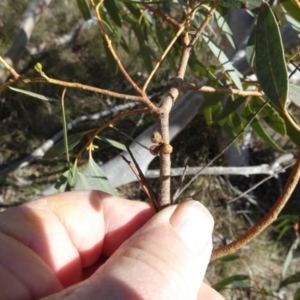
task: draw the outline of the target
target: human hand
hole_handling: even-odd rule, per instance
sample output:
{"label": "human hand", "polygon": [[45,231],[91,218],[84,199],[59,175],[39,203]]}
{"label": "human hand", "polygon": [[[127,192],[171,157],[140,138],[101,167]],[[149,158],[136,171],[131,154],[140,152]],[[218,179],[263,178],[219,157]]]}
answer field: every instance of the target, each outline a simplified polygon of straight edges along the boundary
{"label": "human hand", "polygon": [[142,202],[126,200],[96,191],[82,191],[57,194],[40,199],[0,213],[0,299],[39,299],[48,295],[47,299],[160,299],[192,299],[219,300],[224,299],[217,292],[202,282],[207,268],[212,248],[211,236],[213,227],[213,220],[208,211],[198,202],[191,201],[164,209],[156,214],[148,204]]}

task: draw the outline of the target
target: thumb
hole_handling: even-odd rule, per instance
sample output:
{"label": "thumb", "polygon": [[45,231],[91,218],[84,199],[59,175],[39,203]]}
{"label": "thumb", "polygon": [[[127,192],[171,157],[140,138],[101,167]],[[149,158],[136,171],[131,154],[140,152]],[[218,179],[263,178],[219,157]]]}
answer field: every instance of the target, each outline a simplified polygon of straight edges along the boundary
{"label": "thumb", "polygon": [[123,244],[119,248],[90,279],[82,283],[76,294],[78,299],[161,299],[197,299],[210,257],[212,248],[212,240],[213,220],[206,208],[196,201],[190,201],[179,205],[168,207],[159,212]]}

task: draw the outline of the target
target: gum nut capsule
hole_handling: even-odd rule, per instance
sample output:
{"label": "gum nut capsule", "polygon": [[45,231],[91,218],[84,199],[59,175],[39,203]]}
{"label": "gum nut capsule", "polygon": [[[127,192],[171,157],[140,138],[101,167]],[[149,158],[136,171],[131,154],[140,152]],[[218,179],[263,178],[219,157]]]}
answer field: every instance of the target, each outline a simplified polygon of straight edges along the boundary
{"label": "gum nut capsule", "polygon": [[159,154],[161,146],[159,145],[152,145],[150,148],[150,153],[154,156],[160,155]]}
{"label": "gum nut capsule", "polygon": [[169,144],[164,144],[161,149],[161,153],[164,154],[171,154],[173,151],[173,147]]}
{"label": "gum nut capsule", "polygon": [[151,135],[151,142],[156,143],[162,143],[162,139],[161,134],[157,131],[155,132]]}

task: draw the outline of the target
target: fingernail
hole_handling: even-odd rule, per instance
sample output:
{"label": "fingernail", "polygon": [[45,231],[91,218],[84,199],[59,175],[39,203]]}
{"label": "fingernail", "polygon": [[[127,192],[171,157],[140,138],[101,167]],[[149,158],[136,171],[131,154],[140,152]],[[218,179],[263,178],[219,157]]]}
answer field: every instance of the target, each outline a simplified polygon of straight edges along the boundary
{"label": "fingernail", "polygon": [[208,211],[203,205],[196,201],[189,201],[182,204],[178,205],[173,213],[170,218],[170,223],[184,241],[192,251],[198,254],[202,252],[205,248],[208,242],[211,242],[211,238],[214,224],[213,218]]}

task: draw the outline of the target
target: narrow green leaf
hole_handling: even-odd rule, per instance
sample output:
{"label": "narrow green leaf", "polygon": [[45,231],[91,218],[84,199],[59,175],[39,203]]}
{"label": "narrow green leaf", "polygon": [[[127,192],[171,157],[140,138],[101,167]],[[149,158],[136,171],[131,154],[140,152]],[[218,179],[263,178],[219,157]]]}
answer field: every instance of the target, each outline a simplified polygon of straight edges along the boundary
{"label": "narrow green leaf", "polygon": [[203,38],[206,43],[212,52],[222,65],[222,66],[227,72],[238,89],[243,90],[242,84],[239,77],[239,73],[232,64],[226,55],[219,47],[219,46],[214,43],[208,36],[202,35]]}
{"label": "narrow green leaf", "polygon": [[117,141],[107,138],[103,136],[96,136],[96,138],[111,145],[112,146],[123,151],[127,151],[126,147],[121,143]]}
{"label": "narrow green leaf", "polygon": [[84,19],[87,20],[91,19],[92,16],[91,15],[90,8],[86,0],[77,0],[77,5]]}
{"label": "narrow green leaf", "polygon": [[11,87],[9,87],[9,89],[15,91],[19,93],[22,93],[28,96],[39,99],[45,101],[60,101],[57,99],[51,98],[46,96],[35,93],[20,89]]}
{"label": "narrow green leaf", "polygon": [[141,12],[140,8],[137,4],[132,1],[133,2],[128,1],[124,1],[124,4],[131,14],[138,20],[139,20],[141,16]]}
{"label": "narrow green leaf", "polygon": [[[62,116],[63,132],[64,147],[65,149],[66,159],[69,164],[70,165],[71,165],[69,156],[68,139],[68,132],[66,119],[66,115],[64,101],[64,97],[63,95],[61,101],[62,112]],[[64,93],[62,94],[64,95]]]}
{"label": "narrow green leaf", "polygon": [[226,286],[234,284],[238,281],[242,281],[250,279],[248,275],[234,275],[229,277],[228,277],[220,281],[212,286],[214,289],[219,290]]}
{"label": "narrow green leaf", "polygon": [[[66,150],[64,144],[64,140],[61,140],[57,143],[45,153],[44,158],[46,159],[50,159],[58,156],[64,154]],[[68,136],[68,147],[69,151],[75,147],[80,141],[85,134],[86,133],[79,133],[72,135]]]}
{"label": "narrow green leaf", "polygon": [[58,179],[54,185],[54,187],[57,191],[62,192],[62,188],[67,182],[70,170],[68,170],[64,172]]}
{"label": "narrow green leaf", "polygon": [[231,30],[224,17],[217,11],[215,11],[214,16],[214,18],[218,26],[222,31],[222,33],[224,33],[232,47],[235,49],[236,49],[233,39],[233,34]]}
{"label": "narrow green leaf", "polygon": [[298,248],[298,244],[299,244],[298,238],[297,238],[292,245],[289,250],[284,261],[283,267],[281,273],[281,277],[284,278],[288,269],[290,265],[294,255],[294,251]]}
{"label": "narrow green leaf", "polygon": [[212,125],[213,121],[212,113],[212,109],[210,105],[209,107],[204,108],[202,112],[205,118],[207,125]]}
{"label": "narrow green leaf", "polygon": [[261,123],[260,123],[258,119],[255,118],[251,125],[250,125],[255,133],[267,144],[272,147],[276,150],[282,152],[283,152],[279,145],[277,145],[275,141],[271,138],[265,130]]}
{"label": "narrow green leaf", "polygon": [[292,226],[290,224],[288,225],[287,225],[283,228],[281,230],[277,238],[276,237],[276,242],[279,242],[286,233],[291,230]]}
{"label": "narrow green leaf", "polygon": [[236,132],[232,130],[232,124],[229,123],[231,123],[229,119],[230,118],[226,118],[224,119],[223,119],[219,121],[218,122],[218,123],[222,129],[223,130],[224,130],[227,135],[233,139],[236,137],[235,133]]}
{"label": "narrow green leaf", "polygon": [[123,36],[122,36],[120,40],[120,44],[123,49],[128,53],[130,52],[130,50],[126,41]]}
{"label": "narrow green leaf", "polygon": [[239,259],[240,257],[237,255],[228,255],[224,256],[218,259],[218,261],[227,262]]}
{"label": "narrow green leaf", "polygon": [[202,76],[208,77],[209,80],[214,83],[214,85],[224,86],[224,85],[221,81],[217,79],[213,72],[211,68],[209,68],[205,67],[197,57],[195,51],[194,52],[193,50],[188,63],[189,65],[192,69],[193,70],[199,73],[199,75],[204,75]]}
{"label": "narrow green leaf", "polygon": [[76,164],[74,164],[68,175],[68,178],[67,183],[65,189],[65,191],[71,191],[75,190],[78,180],[78,169]]}
{"label": "narrow green leaf", "polygon": [[[288,14],[285,15],[285,16],[287,20],[291,25],[293,29],[299,33],[300,31],[300,22],[299,22],[292,17]],[[297,12],[299,13],[298,9]]]}
{"label": "narrow green leaf", "polygon": [[239,97],[235,99],[233,97],[229,97],[223,109],[221,114],[219,115],[218,120],[218,121],[223,119],[227,117],[231,114],[237,111],[237,110],[246,100],[246,98],[244,97]]}
{"label": "narrow green leaf", "polygon": [[248,62],[251,67],[254,67],[255,51],[255,41],[256,25],[254,25],[253,29],[249,37],[246,48],[246,58]]}
{"label": "narrow green leaf", "polygon": [[266,95],[273,103],[279,107],[285,107],[288,90],[288,77],[281,37],[277,21],[269,5],[265,2],[263,2],[259,11],[256,28],[255,39],[256,67],[256,73],[262,89]]}
{"label": "narrow green leaf", "polygon": [[[283,151],[269,135],[265,130],[264,128],[256,116],[253,121],[252,121],[250,125],[253,130],[264,142],[278,151],[283,152]],[[250,106],[248,105],[245,109],[243,113],[246,120],[248,120],[252,119],[253,114],[250,110]]]}
{"label": "narrow green leaf", "polygon": [[289,84],[289,96],[291,97],[289,97],[292,102],[299,107],[300,107],[300,86],[295,85],[293,84]]}
{"label": "narrow green leaf", "polygon": [[285,136],[287,132],[286,133],[286,128],[284,120],[277,114],[275,115],[270,115],[269,117],[265,117],[264,120],[272,129],[278,133],[283,136]]}
{"label": "narrow green leaf", "polygon": [[[287,135],[286,123],[284,120],[276,110],[271,106],[272,102],[269,102],[260,113],[259,116],[261,118],[275,131],[283,136]],[[252,97],[250,104],[249,104],[252,111],[256,111],[260,109],[265,103],[265,99],[264,101],[261,97]]]}
{"label": "narrow green leaf", "polygon": [[224,96],[225,95],[220,94],[210,93],[204,93],[204,100],[200,106],[199,111],[199,112],[203,112],[206,108],[211,107],[219,103],[223,100]]}
{"label": "narrow green leaf", "polygon": [[143,32],[140,24],[136,24],[133,28],[133,29],[138,40],[140,51],[146,67],[149,73],[152,71],[152,60],[150,52],[150,48]]}
{"label": "narrow green leaf", "polygon": [[115,1],[116,0],[105,0],[104,3],[104,5],[108,13],[114,22],[118,27],[120,27],[122,26],[122,22],[119,14],[121,13],[120,6],[119,8]]}
{"label": "narrow green leaf", "polygon": [[78,175],[80,179],[81,180],[83,185],[86,190],[91,190],[91,188],[86,178],[83,173],[79,172],[78,171]]}
{"label": "narrow green leaf", "polygon": [[101,169],[93,159],[90,155],[88,166],[89,164],[89,171],[92,178],[97,188],[102,191],[106,192],[110,194],[116,195],[116,191],[112,185],[111,185],[102,169]]}
{"label": "narrow green leaf", "polygon": [[293,283],[297,283],[300,282],[300,271],[299,271],[294,274],[286,278],[285,280],[281,281],[280,285],[280,289],[281,288],[288,285]]}

